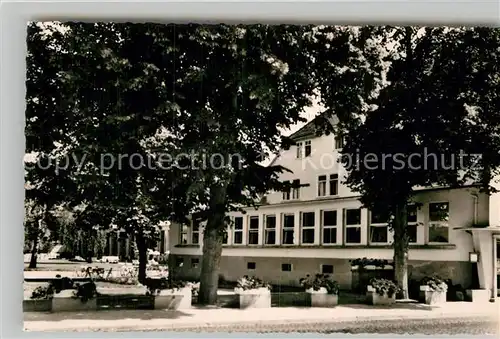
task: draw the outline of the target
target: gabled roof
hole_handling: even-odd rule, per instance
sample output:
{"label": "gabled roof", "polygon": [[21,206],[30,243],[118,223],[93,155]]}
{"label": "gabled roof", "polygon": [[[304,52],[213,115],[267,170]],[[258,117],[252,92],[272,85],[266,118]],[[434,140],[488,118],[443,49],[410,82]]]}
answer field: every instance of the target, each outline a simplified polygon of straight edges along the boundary
{"label": "gabled roof", "polygon": [[[316,123],[320,117],[321,117],[326,113],[321,113],[297,131],[292,134],[287,138],[289,138],[295,141],[298,141],[302,139],[311,138],[315,138],[319,136],[316,134],[317,130]],[[333,127],[338,124],[338,119],[336,115],[327,118],[327,119]],[[279,149],[281,150],[275,156],[268,166],[273,166],[276,161],[279,157],[283,149]]]}
{"label": "gabled roof", "polygon": [[[299,140],[305,138],[310,138],[317,137],[317,130],[316,123],[319,119],[324,117],[325,113],[320,113],[322,114],[317,115],[314,119],[307,123],[307,124],[291,135],[289,137],[290,139],[295,140]],[[332,117],[327,117],[327,119],[333,127],[334,126],[338,123],[338,118],[335,116],[330,116]]]}

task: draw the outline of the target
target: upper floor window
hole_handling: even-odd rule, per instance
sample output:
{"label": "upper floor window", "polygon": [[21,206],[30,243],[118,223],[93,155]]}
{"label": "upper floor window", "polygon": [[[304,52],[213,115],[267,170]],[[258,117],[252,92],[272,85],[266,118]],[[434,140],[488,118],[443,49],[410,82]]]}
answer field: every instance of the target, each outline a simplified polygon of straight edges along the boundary
{"label": "upper floor window", "polygon": [[417,228],[418,224],[417,219],[417,205],[415,204],[409,204],[407,207],[407,234],[409,239],[409,243],[416,243],[417,241]]}
{"label": "upper floor window", "polygon": [[440,202],[438,203],[429,203],[429,232],[428,234],[430,243],[449,243],[449,229],[448,225],[449,219],[449,202]]}
{"label": "upper floor window", "polygon": [[[300,197],[300,187],[296,187],[292,188],[292,199],[299,199]],[[300,179],[297,179],[293,181],[293,184],[297,186],[300,185]]]}
{"label": "upper floor window", "polygon": [[309,140],[305,141],[296,143],[296,158],[299,159],[301,158],[310,156],[312,152],[312,148],[311,141]]}
{"label": "upper floor window", "polygon": [[305,141],[304,146],[305,144],[304,148],[305,148],[304,152],[305,157],[307,157],[311,155],[312,149],[311,145],[311,141],[309,140],[310,141]]}
{"label": "upper floor window", "polygon": [[304,244],[313,244],[314,242],[315,230],[315,213],[313,212],[302,212],[301,215],[302,240],[303,245]]}
{"label": "upper floor window", "polygon": [[361,209],[359,208],[357,209],[346,209],[344,212],[345,234],[345,244],[361,244]]}
{"label": "upper floor window", "polygon": [[345,140],[344,136],[340,135],[336,135],[338,136],[335,136],[335,149],[341,149],[343,148],[345,144]]}
{"label": "upper floor window", "polygon": [[191,236],[192,244],[199,244],[200,224],[198,220],[193,220],[192,225],[192,232]]}
{"label": "upper floor window", "polygon": [[253,245],[258,244],[259,234],[259,217],[257,216],[251,216],[249,219],[248,241],[248,245],[249,244]]}
{"label": "upper floor window", "polygon": [[294,243],[294,235],[295,219],[295,215],[293,214],[284,214],[283,217],[282,239],[282,244],[290,245]]}
{"label": "upper floor window", "polygon": [[321,220],[322,224],[323,235],[322,244],[333,244],[337,243],[337,211],[335,210],[328,211],[324,210],[326,211],[322,211],[322,216]]}
{"label": "upper floor window", "polygon": [[388,243],[388,233],[389,229],[388,225],[389,219],[389,215],[388,211],[372,210],[374,211],[370,211],[370,243],[378,244],[383,244]]}
{"label": "upper floor window", "polygon": [[297,143],[296,144],[296,158],[298,159],[302,158],[303,150],[303,142],[299,142]]}
{"label": "upper floor window", "polygon": [[188,243],[188,226],[184,224],[180,224],[179,226],[180,228],[179,240],[179,244],[180,244],[184,245]]}
{"label": "upper floor window", "polygon": [[235,217],[234,220],[234,224],[233,243],[236,244],[242,244],[243,242],[243,217]]}
{"label": "upper floor window", "polygon": [[[300,198],[300,187],[294,187],[296,188],[287,189],[282,192],[283,196],[283,200],[298,199]],[[300,185],[300,179],[295,179],[297,180],[293,180],[293,182],[289,181],[288,183],[296,185]]]}
{"label": "upper floor window", "polygon": [[338,184],[339,186],[338,174],[331,174],[329,178],[329,194],[330,196],[334,196],[338,195]]}
{"label": "upper floor window", "polygon": [[270,245],[272,245],[276,244],[276,216],[274,215],[267,215],[266,217],[265,232],[265,244]]}
{"label": "upper floor window", "polygon": [[326,196],[327,178],[327,176],[325,175],[320,175],[322,176],[318,176],[318,197]]}

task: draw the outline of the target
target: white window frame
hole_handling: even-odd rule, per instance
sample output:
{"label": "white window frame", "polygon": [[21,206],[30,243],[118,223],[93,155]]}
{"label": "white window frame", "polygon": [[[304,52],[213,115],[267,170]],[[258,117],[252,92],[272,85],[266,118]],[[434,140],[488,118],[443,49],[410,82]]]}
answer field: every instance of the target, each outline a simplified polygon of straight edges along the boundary
{"label": "white window frame", "polygon": [[296,159],[302,159],[303,157],[304,152],[303,148],[304,144],[303,142],[297,142],[296,145]]}
{"label": "white window frame", "polygon": [[[317,196],[320,197],[326,197],[327,195],[327,190],[328,176],[326,175],[319,175],[317,178]],[[323,194],[321,194],[320,189],[320,187],[323,187]],[[321,180],[322,177],[324,177],[324,180]]]}
{"label": "white window frame", "polygon": [[[275,214],[271,214],[269,215],[265,215],[264,218],[265,225],[264,226],[264,245],[277,245],[277,219]],[[275,236],[275,242],[273,243],[267,243],[268,237],[267,237],[269,233],[274,232]],[[273,217],[275,221],[274,223],[274,227],[273,228],[269,228],[268,225],[268,219],[269,217]]]}
{"label": "white window frame", "polygon": [[[334,149],[339,150],[343,149],[343,148],[345,145],[345,136],[339,134],[334,136]],[[339,148],[339,144],[340,142],[340,146]]]}
{"label": "white window frame", "polygon": [[418,207],[416,203],[411,203],[407,205],[407,210],[410,206],[414,206],[415,207],[417,220],[413,222],[409,222],[408,219],[408,212],[407,215],[407,226],[411,226],[416,228],[416,237],[415,242],[413,242],[409,241],[409,244],[417,244],[418,242]]}
{"label": "white window frame", "polygon": [[[332,173],[334,174],[330,174],[327,179],[328,179],[328,185],[329,195],[332,196],[338,196],[339,194],[339,178],[338,173]],[[331,186],[332,182],[335,182],[336,184],[336,193],[334,194],[332,194]]]}
{"label": "white window frame", "polygon": [[[316,231],[315,228],[316,215],[315,211],[303,211],[305,212],[300,212],[300,244],[303,245],[309,246],[314,244],[315,235]],[[304,230],[310,230],[312,229],[313,231],[313,241],[309,243],[304,243],[304,238],[303,236]],[[312,226],[304,226],[304,214],[306,213],[312,213],[314,222]]]}
{"label": "white window frame", "polygon": [[[360,245],[364,242],[360,235],[360,242],[355,243],[349,242],[348,244],[347,239],[347,228],[359,228],[360,230],[360,234],[361,236],[362,226],[361,224],[362,220],[362,209],[360,208],[345,208],[343,211],[343,223],[344,229],[343,236],[344,244],[349,246],[350,245]],[[359,210],[360,216],[360,223],[356,225],[354,224],[347,224],[347,211],[349,210]]]}
{"label": "white window frame", "polygon": [[[198,221],[197,225],[198,229],[196,231],[195,229],[195,225],[196,221],[194,220],[192,220],[192,224],[191,226],[192,230],[191,235],[191,243],[194,244],[198,245],[200,242],[200,231],[201,225]],[[198,237],[198,238],[197,242],[193,242],[195,233]]]}
{"label": "white window frame", "polygon": [[[446,244],[450,244],[450,229],[449,225],[450,211],[450,202],[448,201],[432,201],[428,203],[428,213],[427,234],[427,243],[430,244],[441,245]],[[430,241],[430,228],[431,224],[445,225],[447,229],[447,242],[434,242]],[[431,210],[430,206],[433,204],[447,204],[448,206],[448,220],[444,221],[431,221]]]}
{"label": "white window frame", "polygon": [[[242,245],[244,244],[244,240],[243,233],[244,232],[243,227],[243,221],[244,221],[243,217],[239,216],[240,217],[234,217],[233,223],[234,223],[233,231],[233,235],[232,240],[233,245]],[[236,229],[236,218],[241,218],[241,229]],[[241,243],[236,243],[235,241],[236,237],[236,233],[241,233],[241,239],[242,239]]]}
{"label": "white window frame", "polygon": [[[291,193],[291,189],[286,190],[288,191],[283,191],[282,194],[282,200],[286,201],[291,200],[292,195]],[[291,183],[291,181],[285,181],[285,183]]]}
{"label": "white window frame", "polygon": [[[389,244],[389,224],[388,222],[382,223],[373,223],[372,220],[373,213],[370,209],[369,214],[369,229],[368,227],[369,235],[369,244],[378,245],[384,245]],[[387,241],[385,242],[378,242],[372,241],[372,227],[376,227],[380,228],[385,227],[386,229],[386,233]]]}
{"label": "white window frame", "polygon": [[[331,209],[327,210],[321,210],[321,244],[324,245],[335,245],[337,244],[339,239],[338,238],[339,233],[338,228],[338,210],[334,209]],[[335,242],[327,243],[324,240],[324,230],[327,229],[336,229],[336,233]],[[325,225],[325,220],[324,216],[325,212],[335,212],[335,225]]]}
{"label": "white window frame", "polygon": [[[300,199],[300,187],[295,187],[297,188],[292,188],[292,192],[291,197],[292,200],[296,200]],[[294,181],[298,183],[300,186],[300,179],[295,179],[292,183],[292,185]]]}
{"label": "white window frame", "polygon": [[[288,246],[290,246],[294,244],[295,232],[295,214],[293,213],[282,213],[282,220],[281,241],[281,245]],[[285,235],[284,237],[285,231],[290,232],[291,230],[292,236],[292,243],[288,244],[286,244],[284,243]],[[288,216],[292,216],[294,221],[291,227],[286,227],[285,224],[285,218]]]}
{"label": "white window frame", "polygon": [[[248,245],[254,245],[254,246],[259,244],[259,238],[260,220],[259,216],[252,215],[254,216],[248,216],[248,237],[247,241]],[[250,243],[250,234],[254,234],[255,232],[257,235],[257,243]],[[257,228],[251,228],[251,223],[252,219],[256,219],[257,221]]]}
{"label": "white window frame", "polygon": [[[308,140],[304,141],[304,150],[303,152],[304,158],[307,157],[311,156],[312,154],[312,144],[311,140]],[[308,155],[306,151],[307,147],[311,148],[310,149],[310,151]]]}
{"label": "white window frame", "polygon": [[[189,228],[188,226],[184,224],[180,224],[179,227],[179,244],[182,245],[187,245],[189,242]],[[186,242],[183,242],[183,236],[185,235]]]}

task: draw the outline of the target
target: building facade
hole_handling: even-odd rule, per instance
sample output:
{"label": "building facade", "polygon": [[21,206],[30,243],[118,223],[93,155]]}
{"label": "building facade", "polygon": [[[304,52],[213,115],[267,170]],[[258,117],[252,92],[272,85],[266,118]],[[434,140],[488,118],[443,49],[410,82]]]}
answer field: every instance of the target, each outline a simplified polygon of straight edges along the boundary
{"label": "building facade", "polygon": [[[247,214],[231,213],[235,225],[228,229],[222,254],[220,275],[227,281],[235,281],[243,275],[253,275],[275,284],[295,286],[305,274],[326,273],[333,275],[343,289],[351,289],[353,284],[353,273],[350,260],[361,258],[385,259],[391,261],[393,257],[393,235],[387,224],[387,217],[362,207],[358,196],[343,184],[346,174],[337,161],[339,152],[343,145],[342,139],[331,135],[315,136],[314,126],[311,122],[292,136],[297,145],[282,151],[272,163],[290,169],[292,173],[283,173],[280,179],[308,185],[288,192],[271,192],[266,196],[265,201],[258,209],[246,208]],[[409,264],[410,279],[419,279],[427,275],[437,274],[467,288],[473,285],[474,277],[481,288],[490,289],[493,293],[497,288],[497,265],[496,234],[500,234],[500,196],[495,194],[488,196],[472,185],[461,188],[418,188],[414,200],[415,204],[408,207],[408,232],[410,237]],[[203,234],[200,225],[172,225],[170,229],[170,248],[180,275],[187,279],[198,279],[200,272]],[[478,254],[479,261],[474,263],[472,253]]]}

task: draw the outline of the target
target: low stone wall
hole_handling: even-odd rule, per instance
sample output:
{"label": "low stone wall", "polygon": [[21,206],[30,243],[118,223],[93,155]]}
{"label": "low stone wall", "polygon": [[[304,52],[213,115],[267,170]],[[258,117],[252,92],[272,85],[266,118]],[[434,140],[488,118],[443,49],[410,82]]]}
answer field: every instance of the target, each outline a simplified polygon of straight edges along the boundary
{"label": "low stone wall", "polygon": [[52,299],[36,300],[23,300],[23,312],[45,312],[92,311],[116,309],[168,309],[170,310],[183,309],[191,307],[192,299],[191,291],[176,291],[167,295],[163,294],[155,296],[140,294],[110,294],[108,295],[102,294],[85,302],[71,296],[73,290],[65,290],[58,294],[55,294]]}

